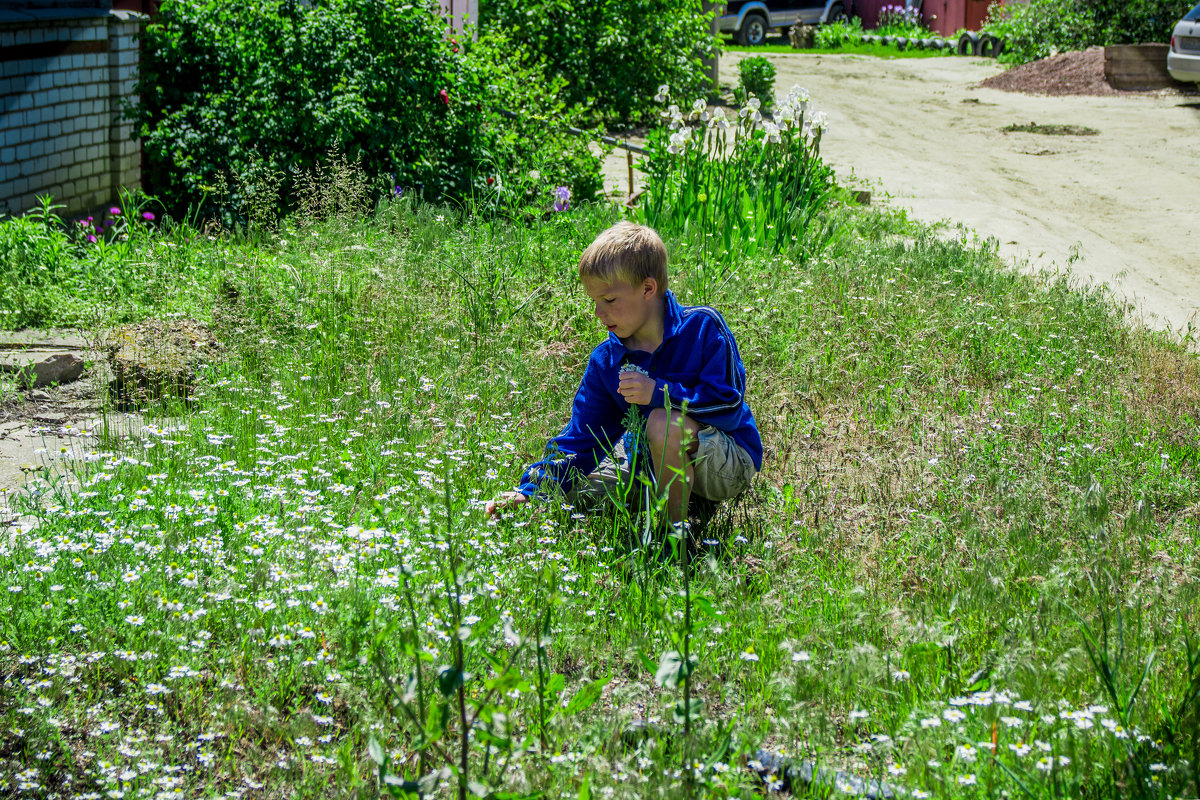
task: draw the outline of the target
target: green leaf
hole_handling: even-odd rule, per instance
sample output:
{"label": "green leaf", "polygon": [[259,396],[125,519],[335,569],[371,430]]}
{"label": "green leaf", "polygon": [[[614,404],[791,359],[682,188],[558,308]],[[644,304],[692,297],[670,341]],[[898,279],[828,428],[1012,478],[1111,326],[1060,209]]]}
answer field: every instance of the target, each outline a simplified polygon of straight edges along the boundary
{"label": "green leaf", "polygon": [[382,746],[376,737],[373,735],[369,737],[368,746],[368,752],[369,756],[377,765],[382,766],[385,764],[385,755]]}
{"label": "green leaf", "polygon": [[647,672],[655,672],[656,668],[654,663],[643,651],[637,651],[637,658],[639,662]]}
{"label": "green leaf", "polygon": [[611,676],[591,681],[578,690],[569,702],[564,712],[566,716],[572,716],[586,710],[596,703],[600,697],[604,687],[611,681]]}
{"label": "green leaf", "polygon": [[691,655],[685,663],[681,654],[677,651],[667,651],[662,656],[655,674],[655,680],[661,685],[668,688],[674,689],[693,672],[698,663],[697,656]]}
{"label": "green leaf", "polygon": [[713,606],[713,604],[707,598],[701,597],[693,597],[692,601],[696,609],[708,617],[714,619],[722,619],[725,615]]}
{"label": "green leaf", "polygon": [[449,665],[444,665],[438,668],[438,679],[439,689],[444,697],[450,697],[463,686],[463,673],[459,670]]}
{"label": "green leaf", "polygon": [[673,718],[676,723],[684,723],[687,719],[696,720],[701,716],[703,710],[704,702],[702,698],[694,697],[686,705],[682,699],[676,702],[673,708]]}
{"label": "green leaf", "polygon": [[588,776],[585,774],[577,796],[578,800],[590,800],[590,790]]}

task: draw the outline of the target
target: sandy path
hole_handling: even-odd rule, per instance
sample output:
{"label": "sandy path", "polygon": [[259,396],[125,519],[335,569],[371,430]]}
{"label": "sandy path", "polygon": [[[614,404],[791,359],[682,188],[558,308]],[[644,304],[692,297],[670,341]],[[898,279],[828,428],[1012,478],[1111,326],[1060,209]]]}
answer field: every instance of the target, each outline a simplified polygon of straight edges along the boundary
{"label": "sandy path", "polygon": [[[777,89],[784,93],[796,82],[810,90],[815,104],[829,114],[830,127],[821,151],[844,179],[853,174],[927,222],[947,218],[999,239],[1002,253],[1031,268],[1067,265],[1075,248],[1079,255],[1069,267],[1080,278],[1108,283],[1118,296],[1133,300],[1150,326],[1179,329],[1191,321],[1200,327],[1200,98],[1169,91],[1155,95],[1042,97],[971,87],[1000,69],[993,61],[969,58],[879,60],[850,56],[792,55],[769,56],[777,65]],[[1000,132],[1005,125],[1030,123],[1083,125],[1101,131],[1097,136],[1055,136]],[[740,54],[729,54],[721,61],[722,81],[735,85]]]}
{"label": "sandy path", "polygon": [[[815,108],[827,111],[830,125],[821,152],[846,184],[873,189],[874,200],[907,207],[918,220],[960,222],[1000,242],[1000,252],[1026,269],[1068,267],[1081,279],[1110,284],[1117,296],[1135,303],[1147,326],[1178,329],[1200,323],[1200,97],[1168,90],[1157,95],[1041,97],[972,87],[1001,69],[992,60],[973,58],[881,60],[854,56],[770,54],[777,67],[777,91],[784,93],[795,83],[810,89]],[[1083,125],[1101,131],[1097,136],[1054,136],[1000,132],[1005,125],[1030,123]],[[727,53],[721,60],[722,84],[736,86],[740,53]],[[626,185],[621,158],[606,185]]]}

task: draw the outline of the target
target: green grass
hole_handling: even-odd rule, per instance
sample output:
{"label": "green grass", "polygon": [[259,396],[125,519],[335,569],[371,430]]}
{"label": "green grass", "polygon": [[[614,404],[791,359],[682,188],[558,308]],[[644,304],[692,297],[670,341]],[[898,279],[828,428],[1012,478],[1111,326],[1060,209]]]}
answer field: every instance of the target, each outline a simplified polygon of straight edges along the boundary
{"label": "green grass", "polygon": [[897,47],[877,44],[854,43],[835,48],[819,48],[797,49],[791,47],[786,37],[769,37],[766,44],[755,47],[744,47],[728,41],[723,45],[724,52],[735,52],[755,55],[772,54],[825,55],[848,55],[865,56],[888,59],[905,58],[947,57],[953,55],[953,51],[949,50],[936,51],[930,50],[922,50],[910,47],[901,52]]}
{"label": "green grass", "polygon": [[[46,455],[48,470],[14,501],[41,519],[38,530],[0,543],[3,687],[0,786],[5,793],[211,796],[255,786],[262,796],[335,796],[376,791],[379,762],[435,791],[551,796],[744,796],[762,782],[742,765],[762,746],[936,796],[1195,796],[1200,663],[1196,642],[1200,364],[1179,342],[1129,328],[1122,310],[1100,291],[1073,288],[1062,275],[1022,276],[999,265],[994,246],[962,230],[932,230],[887,211],[831,206],[819,220],[833,236],[815,253],[806,242],[732,264],[723,283],[698,279],[684,239],[667,236],[682,302],[702,285],[737,335],[768,458],[753,492],[722,510],[709,530],[722,546],[688,564],[639,549],[623,516],[539,502],[490,522],[479,505],[508,487],[564,422],[587,355],[603,336],[573,275],[578,254],[619,212],[592,206],[519,224],[404,201],[384,204],[368,219],[338,218],[258,236],[200,235],[186,226],[133,236],[120,262],[138,280],[128,318],[177,311],[203,318],[230,349],[202,375],[192,404],[155,411],[146,431],[76,432],[74,449]],[[689,732],[671,721],[685,692],[704,706],[687,708]],[[643,739],[620,735],[633,719],[651,723]]]}

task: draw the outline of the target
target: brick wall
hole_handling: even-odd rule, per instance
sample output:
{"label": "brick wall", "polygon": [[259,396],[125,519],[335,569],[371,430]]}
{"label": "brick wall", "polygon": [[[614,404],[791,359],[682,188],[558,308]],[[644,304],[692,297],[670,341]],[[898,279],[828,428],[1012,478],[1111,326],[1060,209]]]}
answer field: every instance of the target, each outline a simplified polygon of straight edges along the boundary
{"label": "brick wall", "polygon": [[123,102],[137,102],[134,93],[138,62],[137,35],[145,18],[132,12],[101,9],[36,9],[0,10],[0,213],[19,214],[37,205],[37,195],[48,194],[67,207],[65,213],[75,213],[105,205],[116,197],[118,187],[140,186],[141,144],[131,140],[132,125],[124,118]]}

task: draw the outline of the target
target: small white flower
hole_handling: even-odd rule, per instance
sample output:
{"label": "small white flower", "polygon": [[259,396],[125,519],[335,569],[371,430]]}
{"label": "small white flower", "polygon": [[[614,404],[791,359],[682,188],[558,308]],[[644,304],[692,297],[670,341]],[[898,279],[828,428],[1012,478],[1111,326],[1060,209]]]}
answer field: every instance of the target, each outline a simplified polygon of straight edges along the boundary
{"label": "small white flower", "polygon": [[757,653],[754,652],[753,649],[747,649],[741,653],[741,660],[749,662],[758,662],[760,659]]}

